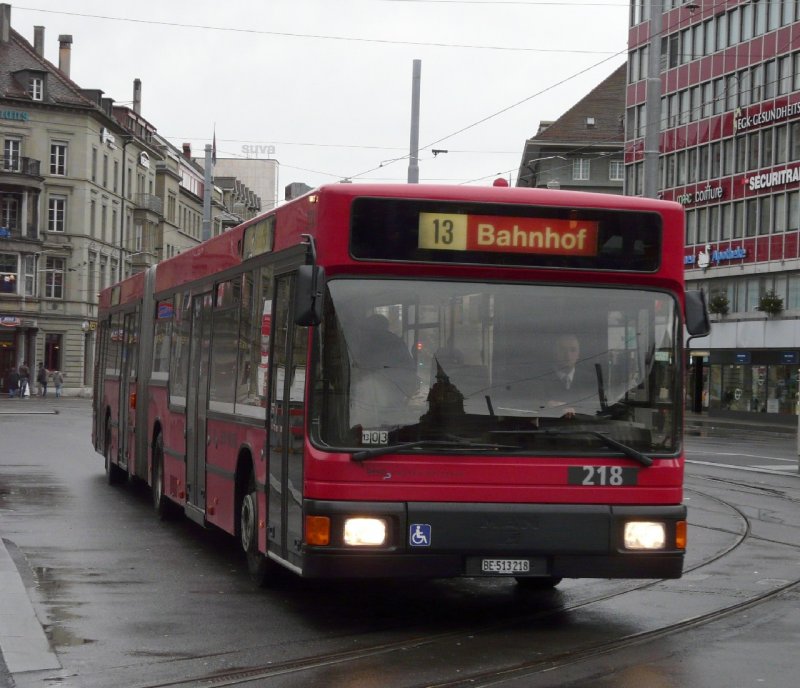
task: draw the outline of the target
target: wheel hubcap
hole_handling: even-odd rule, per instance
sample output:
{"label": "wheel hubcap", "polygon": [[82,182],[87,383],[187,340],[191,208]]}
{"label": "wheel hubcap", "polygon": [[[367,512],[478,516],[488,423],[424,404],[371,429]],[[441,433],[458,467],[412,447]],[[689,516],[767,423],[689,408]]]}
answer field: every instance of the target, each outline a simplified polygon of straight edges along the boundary
{"label": "wheel hubcap", "polygon": [[253,494],[249,494],[244,497],[241,512],[241,541],[243,550],[247,552],[251,550],[254,541],[255,525],[255,506]]}

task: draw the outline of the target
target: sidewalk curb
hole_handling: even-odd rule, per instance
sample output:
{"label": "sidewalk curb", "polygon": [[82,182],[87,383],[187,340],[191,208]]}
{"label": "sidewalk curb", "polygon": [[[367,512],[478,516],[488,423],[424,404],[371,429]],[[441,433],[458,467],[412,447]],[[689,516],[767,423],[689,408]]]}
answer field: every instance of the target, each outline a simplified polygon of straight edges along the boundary
{"label": "sidewalk curb", "polygon": [[5,665],[11,674],[48,669],[60,669],[61,665],[56,655],[52,650],[44,631],[35,613],[19,572],[6,547],[6,542],[0,537],[0,647]]}

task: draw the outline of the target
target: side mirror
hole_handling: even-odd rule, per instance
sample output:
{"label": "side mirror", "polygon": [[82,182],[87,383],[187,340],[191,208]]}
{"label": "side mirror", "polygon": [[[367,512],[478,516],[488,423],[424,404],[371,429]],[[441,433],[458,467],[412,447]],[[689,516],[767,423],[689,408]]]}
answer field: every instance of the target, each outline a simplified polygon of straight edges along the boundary
{"label": "side mirror", "polygon": [[711,325],[705,297],[705,292],[702,290],[689,290],[685,292],[685,317],[687,333],[692,336],[705,336],[709,334],[711,329]]}
{"label": "side mirror", "polygon": [[318,325],[322,319],[322,298],[324,290],[325,278],[324,268],[314,265],[303,265],[298,268],[295,287],[295,310],[294,319],[296,324],[302,326],[309,326]]}

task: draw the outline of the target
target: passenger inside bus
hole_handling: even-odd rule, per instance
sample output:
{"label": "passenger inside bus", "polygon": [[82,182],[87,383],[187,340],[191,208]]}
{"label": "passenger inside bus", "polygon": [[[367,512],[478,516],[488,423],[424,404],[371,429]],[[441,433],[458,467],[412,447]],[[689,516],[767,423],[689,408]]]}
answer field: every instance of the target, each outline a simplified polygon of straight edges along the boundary
{"label": "passenger inside bus", "polygon": [[357,345],[353,354],[353,405],[351,421],[366,426],[374,426],[384,419],[386,408],[399,409],[406,406],[419,389],[419,380],[416,373],[416,365],[410,351],[401,338],[390,331],[390,321],[382,314],[374,313],[364,319],[359,330]]}

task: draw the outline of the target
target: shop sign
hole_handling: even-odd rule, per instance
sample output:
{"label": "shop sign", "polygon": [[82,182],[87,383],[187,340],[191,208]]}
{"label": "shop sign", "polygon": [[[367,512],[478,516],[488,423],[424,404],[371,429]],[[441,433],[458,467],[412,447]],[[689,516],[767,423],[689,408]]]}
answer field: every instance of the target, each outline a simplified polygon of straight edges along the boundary
{"label": "shop sign", "polygon": [[738,108],[734,111],[733,124],[734,133],[738,133],[750,128],[790,118],[800,114],[800,103],[794,103],[786,105],[761,110],[752,114],[742,115],[742,109]]}
{"label": "shop sign", "polygon": [[19,317],[8,316],[0,317],[0,326],[5,327],[19,327],[22,323]]}
{"label": "shop sign", "polygon": [[139,157],[139,163],[142,167],[149,168],[150,166],[150,161],[148,153],[142,150]]}
{"label": "shop sign", "polygon": [[28,121],[30,116],[28,112],[11,110],[0,110],[0,119],[19,121],[25,122]]}
{"label": "shop sign", "polygon": [[735,359],[737,364],[751,364],[751,352],[737,352],[735,355]]}
{"label": "shop sign", "polygon": [[724,191],[722,186],[720,185],[712,187],[708,184],[705,188],[695,191],[694,194],[690,193],[685,193],[680,195],[676,198],[677,202],[685,206],[692,203],[713,201],[722,199]]}
{"label": "shop sign", "polygon": [[797,351],[791,351],[787,352],[781,352],[781,362],[784,364],[797,364],[800,360],[800,356]]}
{"label": "shop sign", "polygon": [[796,182],[800,181],[800,166],[797,166],[784,169],[751,176],[747,181],[749,190],[753,191]]}
{"label": "shop sign", "polygon": [[719,266],[721,263],[733,260],[744,260],[747,256],[747,250],[744,246],[730,247],[722,250],[716,249],[712,250],[710,245],[707,245],[695,255],[687,255],[684,259],[684,264],[688,266],[696,265],[704,270],[712,265]]}

